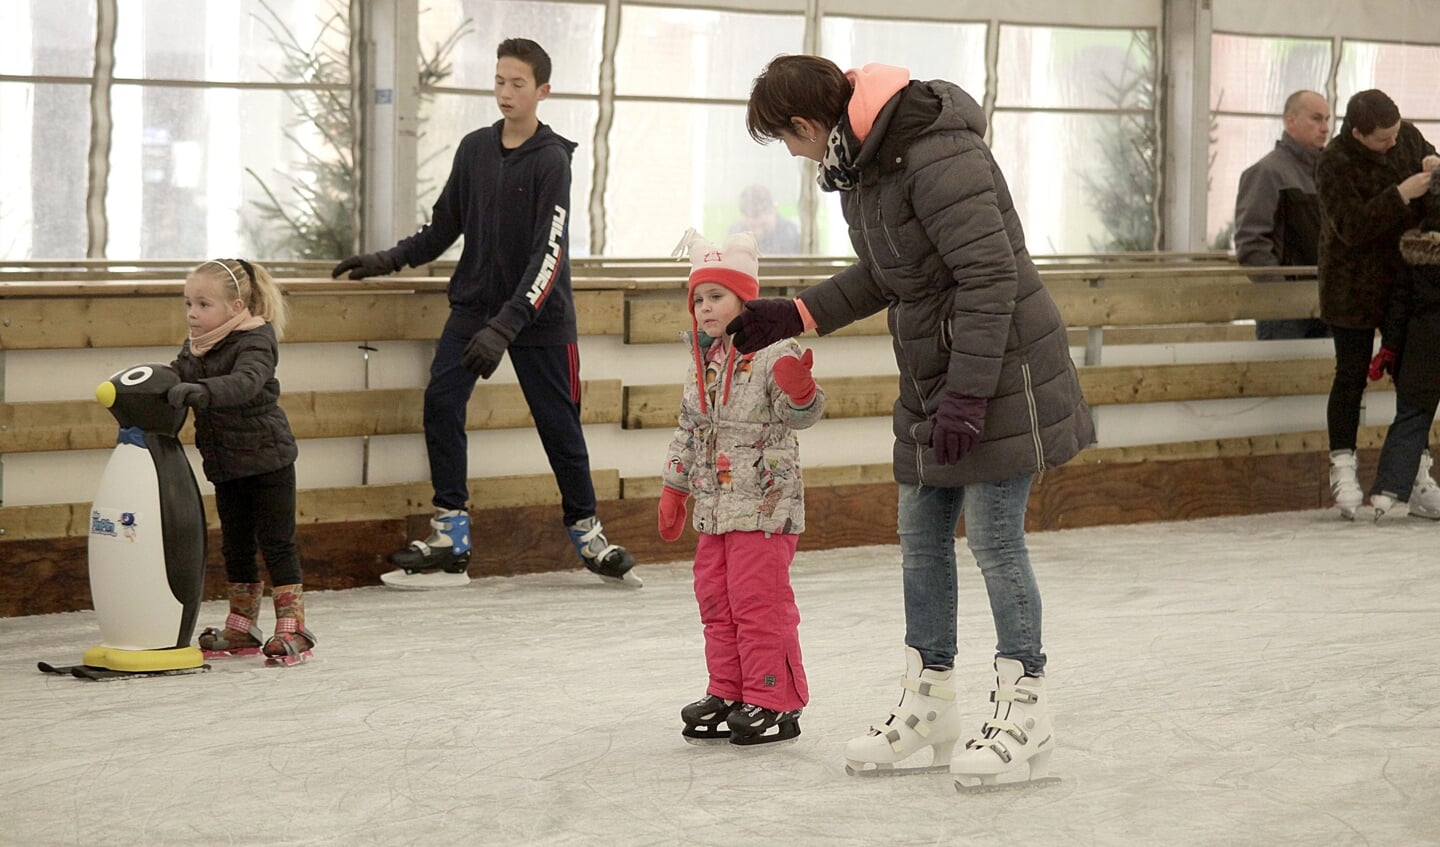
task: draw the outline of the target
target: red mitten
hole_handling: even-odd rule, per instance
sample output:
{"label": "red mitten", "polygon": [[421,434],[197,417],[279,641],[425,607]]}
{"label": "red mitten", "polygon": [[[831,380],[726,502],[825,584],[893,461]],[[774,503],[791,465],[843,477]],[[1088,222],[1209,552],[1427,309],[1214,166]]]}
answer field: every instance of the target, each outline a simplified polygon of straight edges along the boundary
{"label": "red mitten", "polygon": [[1371,361],[1368,372],[1369,381],[1376,381],[1386,374],[1394,374],[1398,355],[1394,349],[1383,346]]}
{"label": "red mitten", "polygon": [[776,385],[787,394],[793,406],[797,408],[804,408],[812,402],[816,393],[817,385],[812,375],[813,361],[813,351],[807,348],[799,358],[788,356],[778,359],[773,366],[773,375]]}
{"label": "red mitten", "polygon": [[662,491],[662,495],[659,502],[658,515],[659,534],[664,541],[675,541],[680,537],[683,531],[686,514],[686,504],[689,494],[665,485]]}

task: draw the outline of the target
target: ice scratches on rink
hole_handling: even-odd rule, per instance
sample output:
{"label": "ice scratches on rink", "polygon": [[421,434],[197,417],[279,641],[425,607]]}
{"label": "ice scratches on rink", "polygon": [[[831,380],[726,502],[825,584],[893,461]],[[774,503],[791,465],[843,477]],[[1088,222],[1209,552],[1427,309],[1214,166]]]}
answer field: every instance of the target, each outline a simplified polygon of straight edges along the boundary
{"label": "ice scratches on rink", "polygon": [[[696,748],[683,741],[678,709],[705,693],[702,641],[687,562],[646,567],[641,592],[611,591],[585,571],[476,580],[455,592],[398,592],[380,587],[307,594],[309,622],[322,640],[311,663],[277,672],[254,659],[217,660],[208,674],[94,684],[38,673],[35,662],[74,663],[99,635],[92,612],[0,620],[0,844],[673,845],[785,844],[1150,845],[1440,845],[1440,524],[1404,518],[1348,523],[1326,511],[1060,531],[1030,536],[1044,600],[1049,692],[1058,742],[1050,771],[1063,782],[1040,790],[958,796],[948,773],[882,780],[845,776],[843,745],[895,706],[904,665],[898,550],[890,546],[800,553],[793,570],[811,698],[797,743],[771,750]],[[980,577],[962,545],[961,650],[956,675],[968,733],[989,716],[993,633]],[[223,606],[207,602],[200,625],[222,621]]]}

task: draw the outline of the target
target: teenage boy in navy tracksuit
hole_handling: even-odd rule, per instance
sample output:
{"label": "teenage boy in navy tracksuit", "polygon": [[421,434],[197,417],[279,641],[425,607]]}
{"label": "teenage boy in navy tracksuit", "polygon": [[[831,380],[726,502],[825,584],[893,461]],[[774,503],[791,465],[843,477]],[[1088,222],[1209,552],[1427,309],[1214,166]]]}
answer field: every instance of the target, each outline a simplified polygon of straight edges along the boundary
{"label": "teenage boy in navy tracksuit", "polygon": [[406,573],[394,585],[436,569],[465,583],[471,545],[467,504],[466,407],[477,377],[489,379],[507,350],[561,492],[564,522],[584,566],[602,577],[640,586],[629,551],[608,542],[598,518],[587,450],[580,422],[580,389],[576,318],[570,276],[568,234],[572,155],[576,145],[537,120],[537,106],[550,92],[551,59],[536,42],[519,38],[502,41],[497,50],[495,94],[503,119],[467,135],[458,147],[450,175],[432,210],[432,222],[388,250],[346,258],[331,273],[358,279],[431,263],[463,235],[464,248],[448,287],[450,312],[433,360],[424,399],[424,424],[436,513],[431,536],[390,557]]}

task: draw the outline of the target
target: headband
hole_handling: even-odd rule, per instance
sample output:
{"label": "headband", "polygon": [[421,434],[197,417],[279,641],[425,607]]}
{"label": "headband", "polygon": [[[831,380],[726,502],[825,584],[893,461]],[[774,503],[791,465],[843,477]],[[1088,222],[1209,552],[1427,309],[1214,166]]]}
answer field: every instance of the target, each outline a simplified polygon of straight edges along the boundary
{"label": "headband", "polygon": [[[208,264],[215,264],[221,266],[231,278],[234,283],[237,294],[237,299],[243,299],[240,282],[229,266],[223,262],[218,260],[208,260],[200,264],[200,268]],[[245,259],[235,259],[246,273],[249,279],[253,281],[255,277],[252,266]]]}

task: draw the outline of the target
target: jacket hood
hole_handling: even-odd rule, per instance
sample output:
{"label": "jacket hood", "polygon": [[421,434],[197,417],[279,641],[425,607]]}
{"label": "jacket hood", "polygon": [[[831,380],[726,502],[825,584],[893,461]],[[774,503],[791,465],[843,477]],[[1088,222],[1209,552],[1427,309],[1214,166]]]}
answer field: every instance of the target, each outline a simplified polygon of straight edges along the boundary
{"label": "jacket hood", "polygon": [[[548,125],[541,122],[535,133],[520,146],[515,152],[521,152],[530,153],[548,146],[561,146],[568,156],[573,156],[573,152],[578,148],[578,143],[570,140],[558,134]],[[497,145],[503,136],[504,118],[493,123],[491,128],[496,133]]]}
{"label": "jacket hood", "polygon": [[1434,231],[1423,231],[1419,229],[1412,229],[1402,235],[1400,245],[1403,258],[1409,265],[1424,266],[1440,266],[1440,232]]}
{"label": "jacket hood", "polygon": [[983,137],[986,127],[983,109],[971,96],[958,86],[942,80],[924,82],[913,81],[890,98],[876,116],[871,134],[856,157],[856,164],[863,167],[876,158],[883,145],[903,151],[914,138],[931,133],[969,131]]}

